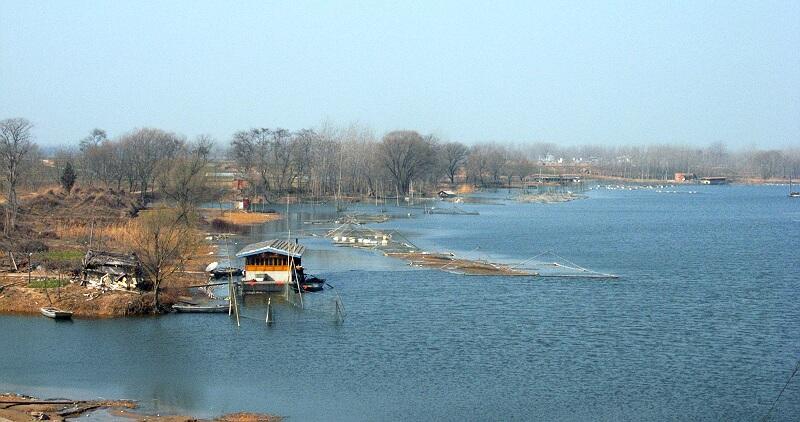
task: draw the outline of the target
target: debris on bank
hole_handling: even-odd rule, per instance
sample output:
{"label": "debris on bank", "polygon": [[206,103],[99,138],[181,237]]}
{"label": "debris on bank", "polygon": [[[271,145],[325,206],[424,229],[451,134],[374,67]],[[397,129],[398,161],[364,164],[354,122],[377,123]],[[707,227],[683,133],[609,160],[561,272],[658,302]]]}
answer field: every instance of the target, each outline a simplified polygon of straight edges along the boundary
{"label": "debris on bank", "polygon": [[83,260],[83,267],[81,273],[81,284],[94,289],[126,290],[142,289],[143,275],[141,265],[135,254],[126,254],[88,250]]}

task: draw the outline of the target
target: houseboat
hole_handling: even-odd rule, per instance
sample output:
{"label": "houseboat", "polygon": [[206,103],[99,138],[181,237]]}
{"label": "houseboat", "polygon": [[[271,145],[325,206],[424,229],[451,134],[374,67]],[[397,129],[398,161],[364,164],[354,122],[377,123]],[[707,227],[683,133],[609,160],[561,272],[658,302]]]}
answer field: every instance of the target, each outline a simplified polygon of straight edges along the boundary
{"label": "houseboat", "polygon": [[244,271],[242,282],[242,294],[251,294],[281,292],[288,287],[286,283],[296,283],[302,279],[302,271],[301,260],[305,247],[297,243],[276,239],[255,243],[246,246],[235,255],[245,260]]}

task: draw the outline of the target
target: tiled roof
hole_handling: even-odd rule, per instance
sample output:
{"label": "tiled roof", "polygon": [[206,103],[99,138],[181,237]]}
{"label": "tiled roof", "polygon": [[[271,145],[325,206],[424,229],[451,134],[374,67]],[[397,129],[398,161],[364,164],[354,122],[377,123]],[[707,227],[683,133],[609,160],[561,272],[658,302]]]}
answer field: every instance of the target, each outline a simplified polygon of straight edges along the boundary
{"label": "tiled roof", "polygon": [[305,246],[285,240],[274,239],[247,245],[235,255],[238,257],[244,257],[259,254],[265,252],[270,252],[285,255],[289,255],[297,258],[301,257],[305,249]]}

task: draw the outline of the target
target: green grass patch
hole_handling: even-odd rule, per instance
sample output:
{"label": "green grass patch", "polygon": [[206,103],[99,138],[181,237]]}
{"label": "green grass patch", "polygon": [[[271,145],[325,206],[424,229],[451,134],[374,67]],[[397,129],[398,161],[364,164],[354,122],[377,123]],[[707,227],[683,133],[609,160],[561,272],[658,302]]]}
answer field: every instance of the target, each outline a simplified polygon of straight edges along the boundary
{"label": "green grass patch", "polygon": [[70,283],[68,280],[48,279],[42,279],[38,280],[32,280],[28,285],[28,287],[33,288],[54,288],[63,287]]}
{"label": "green grass patch", "polygon": [[84,256],[84,252],[77,250],[52,250],[38,254],[43,260],[51,262],[64,263],[69,263],[80,262]]}

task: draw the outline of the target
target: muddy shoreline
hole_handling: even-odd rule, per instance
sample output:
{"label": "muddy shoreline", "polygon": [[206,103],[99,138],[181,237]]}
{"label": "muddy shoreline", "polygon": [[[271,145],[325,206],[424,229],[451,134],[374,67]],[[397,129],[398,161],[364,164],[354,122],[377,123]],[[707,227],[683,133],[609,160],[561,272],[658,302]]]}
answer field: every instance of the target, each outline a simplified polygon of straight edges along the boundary
{"label": "muddy shoreline", "polygon": [[135,412],[138,406],[135,401],[127,400],[75,400],[59,398],[51,399],[45,399],[12,393],[0,393],[0,422],[26,422],[37,420],[63,421],[88,415],[100,411],[105,411],[113,417],[128,419],[132,421],[173,422],[207,421],[212,422],[275,422],[282,421],[284,417],[265,414],[240,412],[223,415],[209,419],[203,419],[188,415],[152,415]]}

